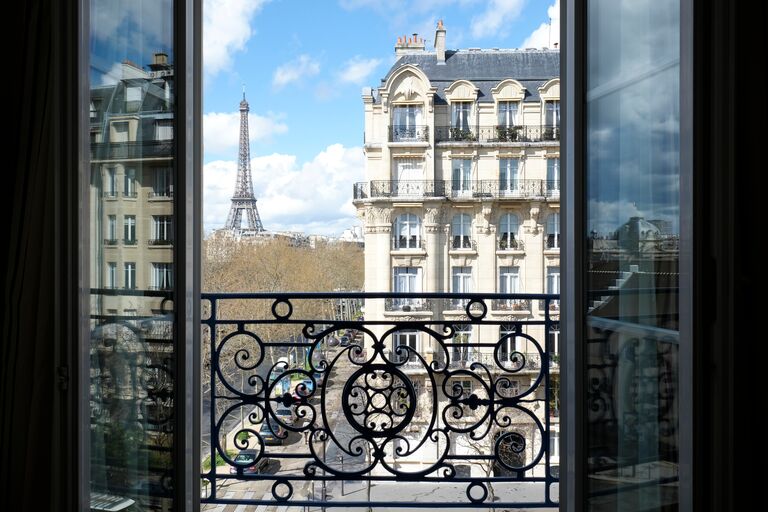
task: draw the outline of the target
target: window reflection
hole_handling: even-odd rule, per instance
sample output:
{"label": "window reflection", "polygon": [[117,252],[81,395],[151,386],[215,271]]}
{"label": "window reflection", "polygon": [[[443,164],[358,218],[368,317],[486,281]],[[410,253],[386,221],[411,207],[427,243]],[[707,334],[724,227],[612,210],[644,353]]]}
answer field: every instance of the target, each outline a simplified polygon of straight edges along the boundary
{"label": "window reflection", "polygon": [[89,128],[91,147],[89,204],[91,317],[90,322],[90,473],[92,510],[171,510],[173,481],[171,458],[173,440],[173,385],[172,372],[174,352],[173,319],[173,204],[172,200],[174,77],[172,54],[172,1],[135,1],[128,4],[91,0],[91,19]]}
{"label": "window reflection", "polygon": [[678,501],[678,418],[677,409],[678,355],[679,121],[679,2],[672,0],[658,2],[638,1],[591,0],[588,5],[587,66],[587,214],[588,286],[586,383],[588,496],[590,510],[674,510]]}

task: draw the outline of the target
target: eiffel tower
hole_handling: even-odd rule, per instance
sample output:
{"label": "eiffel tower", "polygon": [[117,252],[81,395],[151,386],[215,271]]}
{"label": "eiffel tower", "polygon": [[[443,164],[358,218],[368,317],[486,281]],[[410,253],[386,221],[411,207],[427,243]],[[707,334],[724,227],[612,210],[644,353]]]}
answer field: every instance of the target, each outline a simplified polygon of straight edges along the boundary
{"label": "eiffel tower", "polygon": [[[245,98],[245,92],[243,89],[243,98],[240,104],[240,123],[238,167],[235,190],[231,199],[232,203],[225,228],[233,232],[237,236],[259,233],[265,231],[259,215],[253,190],[250,162],[250,154],[248,121],[249,105]],[[242,227],[243,215],[247,220],[247,228]]]}

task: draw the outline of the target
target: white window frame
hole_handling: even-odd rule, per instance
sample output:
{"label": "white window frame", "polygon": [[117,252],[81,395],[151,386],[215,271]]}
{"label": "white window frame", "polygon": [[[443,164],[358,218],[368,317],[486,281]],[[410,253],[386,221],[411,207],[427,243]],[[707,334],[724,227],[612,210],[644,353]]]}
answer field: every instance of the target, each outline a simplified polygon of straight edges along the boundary
{"label": "white window frame", "polygon": [[[472,266],[453,266],[451,269],[451,292],[455,294],[463,294],[472,293],[473,287],[472,270]],[[466,307],[467,299],[462,298],[452,299],[452,308],[462,308]]]}
{"label": "white window frame", "polygon": [[393,240],[393,247],[396,249],[416,249],[420,247],[421,237],[420,238],[421,224],[419,216],[411,213],[404,213],[397,217],[395,223],[395,236]]}
{"label": "white window frame", "polygon": [[113,214],[107,215],[107,226],[106,239],[113,241],[117,240],[117,230],[116,226],[117,222],[117,216]]}
{"label": "white window frame", "polygon": [[173,182],[172,167],[157,167],[153,169],[153,195],[156,197],[173,197]]}
{"label": "white window frame", "polygon": [[549,100],[545,100],[544,111],[544,121],[543,123],[546,128],[560,128],[560,100],[551,100],[547,99]]}
{"label": "white window frame", "polygon": [[454,195],[468,195],[471,191],[472,167],[472,159],[462,158],[455,158],[451,160],[452,177],[451,184],[452,191]]}
{"label": "white window frame", "polygon": [[547,216],[546,249],[560,249],[560,216],[558,211],[554,213],[551,213]]}
{"label": "white window frame", "polygon": [[546,294],[560,294],[560,266],[547,266],[546,269]]}
{"label": "white window frame", "polygon": [[504,100],[497,103],[497,123],[499,127],[506,128],[511,128],[519,125],[518,118],[520,111],[520,101],[512,101]]}
{"label": "white window frame", "polygon": [[456,101],[451,103],[451,128],[455,129],[459,129],[463,131],[471,131],[473,123],[471,121],[473,106],[474,101]]}
{"label": "white window frame", "polygon": [[[418,331],[412,330],[414,331],[399,331],[393,334],[393,359],[400,363],[403,359],[395,353],[395,347],[403,345],[410,347],[415,353],[420,353],[420,343]],[[418,358],[412,353],[408,360],[411,361],[418,361]]]}
{"label": "white window frame", "polygon": [[472,229],[471,218],[468,214],[460,213],[453,216],[451,224],[451,231],[452,249],[472,249],[472,240],[471,233]]}
{"label": "white window frame", "polygon": [[172,227],[172,216],[168,215],[154,215],[152,218],[153,227],[152,232],[153,239],[159,241],[172,241],[173,234]]}
{"label": "white window frame", "polygon": [[123,238],[124,242],[134,242],[137,240],[136,235],[136,215],[124,215],[124,227]]}
{"label": "white window frame", "polygon": [[105,169],[104,182],[104,195],[107,197],[115,197],[117,194],[117,171],[115,167],[108,167]]}
{"label": "white window frame", "polygon": [[560,157],[553,157],[548,159],[547,160],[547,192],[549,196],[559,195],[560,191]]}
{"label": "white window frame", "polygon": [[[408,266],[392,267],[392,288],[394,293],[420,293],[422,290],[422,271],[421,267]],[[420,299],[414,298],[393,299],[394,306],[417,305],[420,303]]]}
{"label": "white window frame", "polygon": [[124,262],[124,289],[136,289],[137,287],[136,262]]}
{"label": "white window frame", "polygon": [[418,140],[422,135],[420,131],[424,126],[423,108],[421,104],[407,104],[403,105],[393,105],[392,124],[393,142]]}
{"label": "white window frame", "polygon": [[514,243],[517,239],[517,236],[519,232],[520,224],[519,216],[515,213],[509,212],[501,215],[499,222],[499,235],[498,240],[500,249],[514,249],[515,247]]}
{"label": "white window frame", "polygon": [[502,196],[514,196],[519,194],[521,182],[520,177],[520,158],[499,158],[499,190]]}
{"label": "white window frame", "polygon": [[153,289],[166,290],[173,288],[173,263],[162,262],[160,263],[153,262],[151,265],[151,285]]}
{"label": "white window frame", "polygon": [[126,197],[136,197],[136,168],[130,167],[125,169],[123,184],[123,195]]}
{"label": "white window frame", "polygon": [[117,288],[117,262],[107,262],[106,270],[105,287],[109,289],[113,289]]}

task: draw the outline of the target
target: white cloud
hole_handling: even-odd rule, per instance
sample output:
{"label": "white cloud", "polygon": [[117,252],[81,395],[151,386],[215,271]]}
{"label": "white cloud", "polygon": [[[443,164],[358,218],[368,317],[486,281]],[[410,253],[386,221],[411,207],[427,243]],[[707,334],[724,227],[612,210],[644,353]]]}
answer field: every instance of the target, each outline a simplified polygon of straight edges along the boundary
{"label": "white cloud", "polygon": [[546,47],[553,48],[556,42],[559,44],[560,36],[560,0],[555,0],[554,4],[550,5],[547,10],[548,22],[543,23],[528,36],[522,44],[522,48],[537,48]]}
{"label": "white cloud", "polygon": [[471,31],[474,38],[481,38],[494,37],[499,35],[508,24],[518,18],[525,2],[524,0],[492,0],[487,3],[485,11],[471,19]]}
{"label": "white cloud", "polygon": [[[352,200],[352,183],[364,180],[364,157],[361,147],[347,148],[340,144],[332,144],[309,161],[299,165],[294,155],[276,154],[252,158],[251,165],[255,193],[261,218],[266,229],[277,231],[285,230],[319,234],[340,234],[343,229],[358,224]],[[237,169],[237,161],[213,161],[204,166],[204,222],[206,231],[222,227],[226,220],[234,188]]]}
{"label": "white cloud", "polygon": [[320,70],[320,66],[318,62],[314,60],[308,55],[304,54],[295,59],[280,66],[275,71],[273,77],[273,84],[276,88],[280,88],[292,82],[298,81],[304,77],[313,76],[318,74]]}
{"label": "white cloud", "polygon": [[231,67],[233,54],[244,49],[252,34],[251,21],[253,17],[263,6],[269,0],[204,0],[203,11],[203,60],[205,72],[209,76]]}
{"label": "white cloud", "polygon": [[[239,134],[240,112],[219,113],[213,112],[205,114],[203,118],[204,138],[204,145],[206,154],[218,155],[224,152],[237,149],[239,141]],[[288,126],[280,120],[279,116],[270,113],[266,116],[249,113],[249,141],[268,140],[274,135],[288,132]]]}
{"label": "white cloud", "polygon": [[355,56],[355,57],[346,62],[344,67],[339,74],[339,79],[343,82],[347,82],[357,84],[359,85],[364,83],[372,72],[381,64],[382,60],[374,58],[368,59],[361,58],[360,56]]}

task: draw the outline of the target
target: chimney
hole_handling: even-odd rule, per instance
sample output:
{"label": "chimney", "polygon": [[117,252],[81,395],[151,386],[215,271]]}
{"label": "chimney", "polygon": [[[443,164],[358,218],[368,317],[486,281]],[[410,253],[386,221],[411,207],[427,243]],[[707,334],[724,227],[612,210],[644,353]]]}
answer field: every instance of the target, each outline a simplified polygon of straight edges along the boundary
{"label": "chimney", "polygon": [[438,23],[435,34],[435,38],[434,45],[436,52],[437,60],[437,64],[445,64],[446,31],[443,25],[443,20],[439,20]]}
{"label": "chimney", "polygon": [[424,39],[419,37],[417,33],[413,33],[411,38],[404,35],[402,37],[398,37],[395,49],[396,57],[405,54],[423,52],[425,49]]}
{"label": "chimney", "polygon": [[168,63],[168,55],[162,52],[158,52],[153,54],[153,64],[156,65],[167,65]]}

